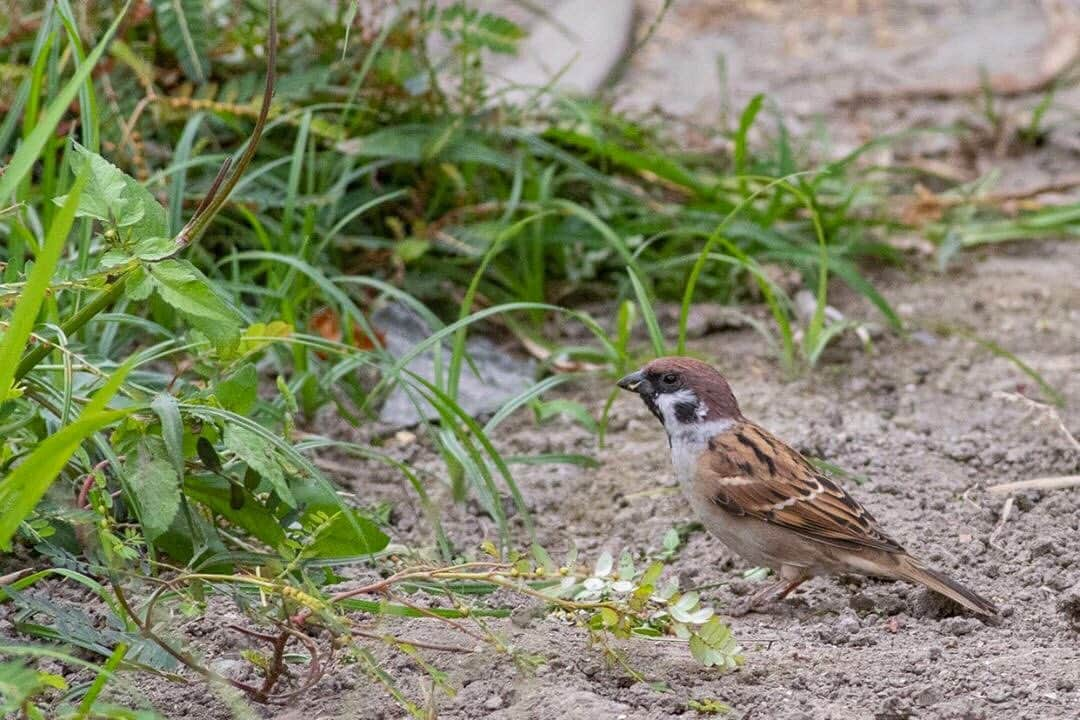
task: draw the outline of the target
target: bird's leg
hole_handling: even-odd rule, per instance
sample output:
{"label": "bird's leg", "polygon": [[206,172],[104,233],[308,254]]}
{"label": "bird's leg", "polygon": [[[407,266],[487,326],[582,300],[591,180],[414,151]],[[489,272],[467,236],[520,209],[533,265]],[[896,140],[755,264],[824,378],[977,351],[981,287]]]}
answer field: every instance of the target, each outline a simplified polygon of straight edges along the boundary
{"label": "bird's leg", "polygon": [[772,583],[755,593],[746,600],[737,604],[729,610],[729,615],[736,616],[743,615],[756,610],[772,602],[777,602],[783,599],[809,578],[803,577],[791,579],[783,579],[778,582]]}
{"label": "bird's leg", "polygon": [[771,602],[778,602],[786,597],[807,579],[802,577],[789,580],[784,579],[765,588],[754,595],[751,599],[752,605],[759,606],[767,604]]}

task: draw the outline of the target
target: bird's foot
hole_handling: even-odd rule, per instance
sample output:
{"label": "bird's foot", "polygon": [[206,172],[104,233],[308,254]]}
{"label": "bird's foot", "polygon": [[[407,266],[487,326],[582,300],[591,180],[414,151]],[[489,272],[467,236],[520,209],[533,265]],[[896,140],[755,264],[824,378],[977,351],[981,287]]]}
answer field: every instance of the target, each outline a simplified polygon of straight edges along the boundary
{"label": "bird's foot", "polygon": [[740,617],[752,612],[760,611],[767,606],[783,599],[808,578],[800,578],[792,581],[784,580],[768,585],[747,598],[741,599],[728,608],[726,614],[732,617]]}

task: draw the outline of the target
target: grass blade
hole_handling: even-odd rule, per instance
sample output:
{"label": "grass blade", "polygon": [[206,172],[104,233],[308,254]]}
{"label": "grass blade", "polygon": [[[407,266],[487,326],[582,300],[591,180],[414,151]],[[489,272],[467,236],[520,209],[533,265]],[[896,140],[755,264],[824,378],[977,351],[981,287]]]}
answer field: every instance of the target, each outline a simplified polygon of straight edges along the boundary
{"label": "grass blade", "polygon": [[639,277],[633,268],[627,266],[627,271],[630,279],[650,337],[655,357],[661,357],[665,354],[665,342],[649,297]]}
{"label": "grass blade", "polygon": [[5,203],[25,176],[29,173],[44,147],[53,135],[62,117],[101,57],[127,12],[132,0],[127,0],[101,40],[58,93],[45,110],[31,132],[15,152],[0,178],[0,206]]}
{"label": "grass blade", "polygon": [[89,175],[84,175],[76,181],[59,212],[55,216],[47,234],[42,251],[38,255],[24,288],[15,307],[10,324],[0,343],[0,404],[10,397],[17,367],[21,356],[28,343],[35,322],[48,290],[49,283],[61,255],[74,219],[82,191]]}

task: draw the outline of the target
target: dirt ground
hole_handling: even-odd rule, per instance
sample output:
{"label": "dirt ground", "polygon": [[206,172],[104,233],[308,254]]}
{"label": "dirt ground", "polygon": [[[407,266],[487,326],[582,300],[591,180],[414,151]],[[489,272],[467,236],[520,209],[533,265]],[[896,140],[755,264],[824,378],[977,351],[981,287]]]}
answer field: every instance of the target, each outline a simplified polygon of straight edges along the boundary
{"label": "dirt ground", "polygon": [[[519,672],[499,655],[426,652],[458,693],[434,695],[439,719],[619,718],[641,720],[696,715],[687,702],[712,697],[733,706],[731,717],[760,720],[1079,718],[1080,698],[1080,490],[1027,491],[1015,495],[1011,514],[1000,522],[1006,497],[986,492],[995,483],[1080,472],[1080,458],[1059,426],[1016,396],[1039,397],[1039,389],[1016,365],[952,330],[960,326],[1015,352],[1066,397],[1063,425],[1080,436],[1080,242],[1061,240],[1019,243],[961,254],[945,273],[878,269],[870,275],[909,326],[907,337],[881,333],[868,354],[851,338],[838,343],[815,373],[788,382],[759,335],[746,328],[705,334],[692,347],[727,374],[746,414],[798,448],[866,478],[851,491],[907,549],[998,603],[1003,616],[997,625],[941,613],[924,591],[911,585],[853,578],[813,580],[783,603],[730,621],[747,657],[740,670],[725,675],[697,666],[684,645],[640,640],[621,644],[633,666],[669,689],[661,693],[606,664],[583,631],[523,603],[513,620],[495,623],[508,642],[544,658],[534,673]],[[730,108],[757,92],[767,92],[811,130],[814,116],[823,114],[838,151],[884,130],[978,116],[976,100],[892,99],[838,110],[844,97],[861,90],[906,87],[929,78],[976,81],[979,61],[1018,73],[1037,69],[1049,37],[1039,3],[821,2],[822,13],[796,12],[797,2],[678,3],[616,86],[624,102],[708,122],[725,108],[723,85],[683,77],[715,66],[716,47],[728,57]],[[524,415],[505,424],[496,441],[505,453],[571,452],[595,454],[602,467],[518,466],[516,476],[536,520],[540,542],[556,555],[574,542],[585,559],[609,552],[655,550],[666,530],[692,519],[673,482],[663,431],[636,398],[617,399],[605,448],[583,430],[561,424],[537,427]],[[965,153],[955,139],[917,151],[973,174],[1000,166],[1003,187],[1026,187],[1080,169],[1080,142],[1074,138],[1080,97],[1063,90],[1052,112],[1054,128],[1040,150]],[[339,668],[291,708],[255,712],[279,720],[404,718],[405,712],[355,667]],[[740,577],[745,565],[703,532],[696,532],[670,565],[685,586],[707,585],[706,599],[721,610],[755,588]],[[360,465],[337,480],[366,499],[394,502],[395,541],[422,545],[433,540],[403,481],[381,468]],[[137,685],[168,717],[230,718],[233,711],[219,692],[142,677]],[[240,641],[209,632],[222,617],[185,625],[186,638],[223,673],[240,668]],[[434,488],[446,508],[446,529],[462,548],[496,536],[491,519]],[[428,696],[429,677],[402,655],[381,654],[405,693],[419,702]],[[867,302],[837,286],[831,302],[851,317],[878,319]],[[564,391],[599,414],[609,388],[579,385]],[[439,462],[421,441],[396,449],[404,460],[435,470]],[[454,640],[442,625],[412,622],[401,632],[430,641]],[[1029,96],[1012,101],[1020,114],[1039,100]],[[642,2],[646,17],[662,2]]]}
{"label": "dirt ground", "polygon": [[[828,364],[812,376],[786,384],[753,331],[723,332],[700,339],[693,349],[715,359],[731,380],[745,412],[808,454],[817,455],[868,478],[852,491],[907,548],[1000,604],[1003,618],[996,626],[963,616],[941,616],[926,592],[910,585],[857,579],[814,580],[781,605],[730,621],[746,649],[746,665],[725,676],[695,665],[684,646],[637,641],[624,644],[632,665],[671,688],[664,694],[634,683],[587,646],[587,633],[545,616],[503,625],[509,643],[547,658],[533,676],[516,673],[500,655],[432,655],[461,691],[438,702],[440,718],[663,718],[686,713],[689,699],[716,698],[731,704],[740,718],[1076,718],[1080,713],[1080,560],[1080,490],[1019,493],[1008,521],[998,525],[1005,497],[985,492],[994,483],[1077,472],[1080,459],[1059,429],[1012,395],[1037,391],[1017,367],[965,339],[933,331],[949,324],[972,323],[978,333],[1016,349],[1069,399],[1064,423],[1076,433],[1080,419],[1080,244],[1047,242],[1021,245],[980,257],[969,254],[949,276],[912,279],[900,274],[879,278],[914,333],[908,340],[884,336],[871,356],[854,344],[834,350]],[[598,452],[601,469],[525,468],[517,476],[539,525],[540,541],[555,553],[575,542],[586,558],[608,551],[656,549],[666,529],[691,519],[671,479],[663,431],[635,398],[617,400],[608,446]],[[744,565],[704,533],[696,533],[671,565],[685,586],[722,584],[706,594],[721,609],[753,587],[739,578]],[[397,718],[403,713],[355,674],[277,718]],[[506,452],[594,452],[593,439],[582,431],[534,426],[524,419],[499,436]],[[448,528],[462,543],[495,536],[489,519],[458,506],[448,511]],[[424,675],[406,662],[390,660],[392,669],[415,697],[425,697]],[[402,503],[397,523],[407,538],[424,538],[423,522]],[[598,412],[607,388],[581,388],[571,392]],[[449,634],[433,627],[423,639],[449,641]],[[840,303],[853,314],[871,312],[857,303]],[[425,451],[412,448],[410,458],[423,464]]]}

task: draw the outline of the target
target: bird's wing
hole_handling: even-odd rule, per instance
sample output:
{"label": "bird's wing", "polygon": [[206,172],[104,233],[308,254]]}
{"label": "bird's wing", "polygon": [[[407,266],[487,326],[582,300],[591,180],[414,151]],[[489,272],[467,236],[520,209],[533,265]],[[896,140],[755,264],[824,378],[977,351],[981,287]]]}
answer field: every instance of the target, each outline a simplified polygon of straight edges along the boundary
{"label": "bird's wing", "polygon": [[871,548],[893,553],[905,552],[901,546],[879,530],[873,516],[836,484],[813,467],[802,455],[761,428],[749,422],[742,422],[709,440],[709,452],[702,453],[694,482],[720,508],[734,515],[751,517],[792,531],[810,539],[851,550]]}

